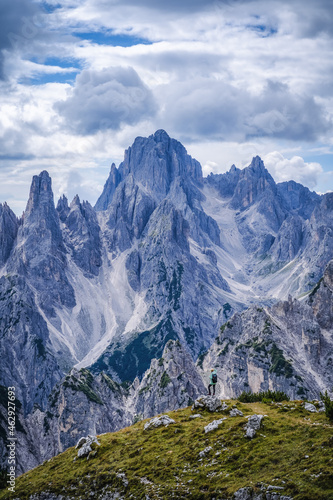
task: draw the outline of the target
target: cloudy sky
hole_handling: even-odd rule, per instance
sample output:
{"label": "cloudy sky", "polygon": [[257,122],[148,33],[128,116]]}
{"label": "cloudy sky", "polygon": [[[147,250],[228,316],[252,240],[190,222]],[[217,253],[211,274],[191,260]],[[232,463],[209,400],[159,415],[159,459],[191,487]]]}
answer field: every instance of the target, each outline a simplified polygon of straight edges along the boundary
{"label": "cloudy sky", "polygon": [[277,182],[293,179],[319,192],[333,191],[333,56],[333,3],[328,0],[148,0],[13,0],[0,2],[0,202],[6,201],[19,216],[25,208],[32,176],[45,169],[52,175],[55,199],[64,193],[71,199],[76,194],[94,204],[101,191],[112,162],[120,164],[125,150],[138,135],[146,136],[161,128],[183,143],[190,154],[202,163],[204,174],[227,171],[234,162],[240,168],[248,165],[254,155],[260,155]]}

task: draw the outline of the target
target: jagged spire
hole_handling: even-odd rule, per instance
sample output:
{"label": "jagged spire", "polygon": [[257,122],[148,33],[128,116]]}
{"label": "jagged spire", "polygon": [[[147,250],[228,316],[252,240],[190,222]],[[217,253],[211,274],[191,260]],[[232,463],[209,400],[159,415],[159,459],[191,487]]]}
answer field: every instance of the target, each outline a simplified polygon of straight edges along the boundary
{"label": "jagged spire", "polygon": [[7,204],[6,202],[2,205],[0,202],[0,267],[4,264],[8,258],[12,249],[17,235],[18,227],[18,221],[14,213]]}
{"label": "jagged spire", "polygon": [[30,214],[38,207],[45,207],[45,208],[54,206],[52,187],[51,179],[47,171],[43,171],[38,175],[33,176],[29,197],[25,213],[25,217]]}
{"label": "jagged spire", "polygon": [[112,200],[114,192],[121,181],[121,176],[119,172],[114,163],[112,163],[110,171],[109,176],[104,186],[103,191],[101,195],[98,199],[95,205],[95,209],[98,211],[106,210]]}

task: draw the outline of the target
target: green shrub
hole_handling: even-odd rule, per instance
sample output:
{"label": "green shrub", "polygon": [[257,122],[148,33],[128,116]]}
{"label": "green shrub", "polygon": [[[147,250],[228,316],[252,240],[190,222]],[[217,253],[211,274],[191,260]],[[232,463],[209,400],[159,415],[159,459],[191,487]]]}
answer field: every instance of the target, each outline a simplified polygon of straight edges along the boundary
{"label": "green shrub", "polygon": [[143,415],[141,414],[137,414],[134,416],[133,423],[134,424],[135,424],[143,420]]}
{"label": "green shrub", "polygon": [[239,401],[244,403],[259,402],[263,402],[268,403],[272,401],[277,402],[286,401],[290,400],[289,396],[282,391],[274,391],[269,390],[256,393],[243,391],[238,398]]}
{"label": "green shrub", "polygon": [[328,394],[327,389],[324,394],[320,393],[320,397],[321,399],[325,405],[325,414],[330,421],[333,421],[333,402],[330,398]]}
{"label": "green shrub", "polygon": [[168,374],[164,371],[164,372],[161,377],[160,384],[159,384],[162,389],[166,387],[171,381],[171,380]]}

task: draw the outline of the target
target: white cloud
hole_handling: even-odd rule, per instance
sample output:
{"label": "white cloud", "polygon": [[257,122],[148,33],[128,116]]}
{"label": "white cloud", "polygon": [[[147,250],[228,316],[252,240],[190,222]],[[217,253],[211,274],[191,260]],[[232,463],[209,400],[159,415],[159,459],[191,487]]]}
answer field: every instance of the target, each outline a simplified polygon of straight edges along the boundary
{"label": "white cloud", "polygon": [[299,156],[294,156],[290,159],[285,158],[281,153],[274,151],[264,156],[264,162],[266,167],[274,178],[276,182],[281,182],[293,180],[302,184],[312,189],[314,189],[318,183],[319,176],[323,172],[323,168],[319,163],[311,162],[309,163],[305,162],[303,158]]}
{"label": "white cloud", "polygon": [[220,173],[220,168],[219,164],[213,161],[209,161],[209,159],[202,167],[203,176],[205,177],[209,175],[211,173],[215,174]]}
{"label": "white cloud", "polygon": [[165,86],[159,91],[160,99],[163,103],[161,115],[168,128],[174,130],[176,134],[198,140],[203,138],[228,141],[232,140],[241,142],[254,137],[272,137],[281,139],[310,141],[317,139],[328,131],[331,127],[330,121],[326,118],[324,109],[311,96],[294,94],[287,85],[271,81],[266,81],[264,87],[259,95],[225,81],[212,78],[198,78],[194,81],[176,82]]}
{"label": "white cloud", "polygon": [[[268,159],[275,179],[293,178],[311,187],[320,176],[319,165],[303,162],[304,151],[315,147],[319,137],[322,146],[330,144],[333,109],[332,88],[333,84],[331,2],[326,0],[304,2],[300,0],[252,0],[192,0],[163,2],[159,0],[62,0],[60,8],[57,0],[46,2],[56,8],[49,14],[36,8],[39,3],[14,0],[0,7],[2,30],[0,36],[0,78],[7,78],[6,84],[0,81],[0,199],[24,208],[31,177],[44,169],[51,170],[56,197],[64,192],[71,198],[73,189],[93,203],[100,185],[104,184],[111,161],[121,162],[124,149],[129,146],[137,135],[148,136],[160,127],[186,145],[190,154],[201,162],[205,173],[227,171],[234,162],[239,168],[248,165],[255,154]],[[74,85],[58,83],[32,86],[17,84],[22,78],[40,75],[46,78],[49,73],[63,75],[75,70],[76,65],[84,69]],[[152,43],[129,46],[113,46],[117,38],[103,43],[103,36],[111,35],[138,36]],[[81,39],[73,34],[91,32],[102,35],[100,40]],[[129,66],[137,75],[129,85],[124,76]],[[328,188],[333,188],[332,175],[324,180]],[[8,37],[10,32],[18,36],[13,46]],[[290,159],[273,156],[278,149]],[[62,99],[61,115],[54,104]],[[93,75],[90,82],[83,81],[87,74]],[[114,67],[119,67],[118,74],[110,75]],[[103,73],[109,76],[103,81],[99,78]]]}
{"label": "white cloud", "polygon": [[66,118],[66,122],[69,128],[76,133],[84,135],[97,133],[102,130],[119,130],[123,124],[134,125],[148,116],[154,116],[156,108],[152,93],[144,84],[138,75],[132,68],[114,67],[97,71],[85,70],[77,77],[75,85],[67,99],[56,103],[55,108]]}

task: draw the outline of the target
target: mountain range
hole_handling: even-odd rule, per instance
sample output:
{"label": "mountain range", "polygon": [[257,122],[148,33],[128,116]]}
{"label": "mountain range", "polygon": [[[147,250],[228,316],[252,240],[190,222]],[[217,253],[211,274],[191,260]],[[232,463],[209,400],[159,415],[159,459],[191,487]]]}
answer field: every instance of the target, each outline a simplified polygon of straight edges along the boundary
{"label": "mountain range", "polygon": [[[19,419],[22,445],[20,471],[26,470],[73,444],[81,432],[102,432],[119,429],[139,418],[184,406],[205,390],[206,375],[211,366],[217,366],[221,396],[233,397],[243,390],[283,389],[292,397],[317,397],[320,390],[332,387],[332,373],[333,211],[333,193],[319,195],[293,181],[276,184],[258,156],[243,171],[233,166],[228,172],[203,178],[201,165],[188,155],[184,147],[161,129],[148,138],[138,137],[125,152],[124,161],[117,167],[113,164],[101,195],[94,207],[76,196],[70,204],[64,195],[55,206],[50,175],[45,171],[33,177],[27,208],[19,219],[6,203],[0,205],[0,350],[2,357],[0,384],[5,387],[14,386],[21,406]],[[4,402],[1,396],[0,415],[0,438],[4,438]]]}

